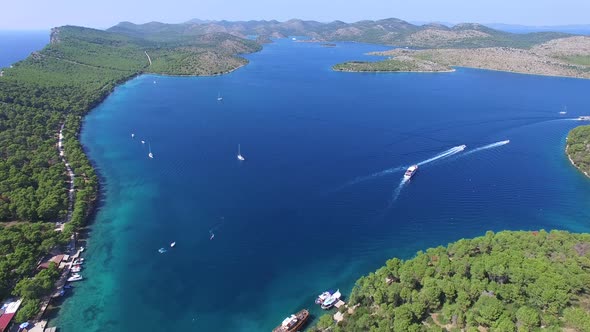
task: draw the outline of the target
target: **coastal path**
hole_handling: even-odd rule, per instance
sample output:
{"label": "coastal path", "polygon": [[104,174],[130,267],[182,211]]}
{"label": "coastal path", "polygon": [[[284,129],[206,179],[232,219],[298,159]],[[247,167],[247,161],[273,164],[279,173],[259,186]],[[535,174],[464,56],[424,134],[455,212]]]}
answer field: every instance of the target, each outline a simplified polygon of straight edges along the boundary
{"label": "coastal path", "polygon": [[[64,139],[63,131],[66,123],[63,123],[60,128],[58,142],[58,146],[59,154],[66,167],[66,170],[69,178],[68,199],[68,206],[66,218],[65,223],[69,222],[71,220],[72,216],[74,201],[74,197],[75,189],[74,187],[75,175],[71,167],[66,158],[63,143],[63,137]],[[59,226],[63,230],[64,225],[63,223]]]}

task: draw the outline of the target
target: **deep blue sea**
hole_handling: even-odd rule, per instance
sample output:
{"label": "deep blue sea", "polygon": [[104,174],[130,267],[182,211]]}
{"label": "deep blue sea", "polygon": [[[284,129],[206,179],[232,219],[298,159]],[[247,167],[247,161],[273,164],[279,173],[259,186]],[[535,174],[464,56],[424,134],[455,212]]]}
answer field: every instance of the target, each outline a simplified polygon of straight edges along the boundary
{"label": "deep blue sea", "polygon": [[25,59],[31,52],[42,49],[49,41],[49,31],[4,31],[0,30],[0,68],[7,67],[16,62]]}
{"label": "deep blue sea", "polygon": [[[85,119],[81,140],[104,180],[104,197],[94,223],[86,255],[85,281],[76,284],[73,296],[64,303],[56,323],[63,332],[94,331],[269,331],[288,315],[303,308],[310,308],[317,319],[321,311],[313,303],[315,296],[327,289],[338,289],[348,296],[356,279],[380,267],[391,257],[411,258],[416,251],[483,234],[487,231],[555,229],[590,232],[590,182],[570,164],[564,154],[566,134],[580,122],[570,119],[590,112],[589,81],[466,69],[440,74],[365,74],[332,72],[330,66],[345,60],[373,59],[362,54],[386,47],[343,42],[332,48],[313,43],[299,43],[284,39],[265,46],[264,51],[246,56],[252,63],[226,76],[192,78],[141,76],[121,86]],[[405,167],[419,162],[419,171],[410,182],[401,182]],[[246,160],[240,163],[236,158],[238,143]],[[510,143],[477,149],[506,139]],[[560,117],[559,113],[566,104],[569,114]],[[169,250],[164,254],[157,253],[162,246]],[[147,158],[150,146],[155,159]]]}

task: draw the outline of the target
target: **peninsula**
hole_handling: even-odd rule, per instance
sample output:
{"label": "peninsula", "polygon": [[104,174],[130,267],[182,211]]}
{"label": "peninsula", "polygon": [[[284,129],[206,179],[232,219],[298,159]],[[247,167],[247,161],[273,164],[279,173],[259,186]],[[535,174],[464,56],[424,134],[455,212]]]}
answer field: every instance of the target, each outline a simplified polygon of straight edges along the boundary
{"label": "peninsula", "polygon": [[83,116],[99,103],[119,84],[140,74],[149,73],[168,75],[216,75],[229,72],[246,64],[247,60],[236,55],[260,50],[261,46],[255,42],[221,32],[204,33],[196,35],[167,34],[163,32],[147,32],[146,28],[135,31],[105,31],[73,26],[65,26],[52,29],[49,44],[26,59],[2,70],[0,81],[0,253],[0,300],[16,294],[23,300],[15,317],[17,321],[23,322],[37,315],[42,301],[55,289],[54,284],[60,276],[56,264],[49,264],[47,270],[37,273],[38,263],[52,252],[63,253],[75,233],[85,225],[98,197],[98,178],[78,139]]}
{"label": "peninsula", "polygon": [[590,234],[574,234],[562,231],[541,231],[528,232],[487,232],[484,236],[468,240],[464,239],[444,247],[431,248],[406,261],[395,258],[388,261],[384,267],[358,280],[349,299],[348,307],[341,307],[335,315],[337,324],[330,315],[321,316],[313,331],[528,331],[533,331],[545,327],[550,330],[581,331],[590,331],[590,317],[587,313],[590,287]]}
{"label": "peninsula", "polygon": [[566,153],[571,163],[587,176],[590,177],[590,126],[586,125],[587,126],[580,126],[570,131],[567,136]]}
{"label": "peninsula", "polygon": [[345,71],[401,71],[396,63],[400,62],[408,64],[403,70],[439,72],[442,68],[465,67],[550,76],[561,76],[581,78],[590,78],[590,37],[577,36],[557,39],[540,44],[527,49],[508,47],[462,48],[445,48],[413,50],[409,49],[396,49],[384,52],[375,52],[370,54],[391,57],[387,60],[361,63],[349,62],[334,66],[334,70]]}

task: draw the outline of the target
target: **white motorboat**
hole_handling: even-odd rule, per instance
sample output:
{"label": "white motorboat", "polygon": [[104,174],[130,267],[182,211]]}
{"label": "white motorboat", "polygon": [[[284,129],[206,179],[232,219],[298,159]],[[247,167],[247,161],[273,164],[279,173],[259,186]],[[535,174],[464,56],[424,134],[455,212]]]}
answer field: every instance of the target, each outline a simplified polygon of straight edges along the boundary
{"label": "white motorboat", "polygon": [[337,303],[341,296],[341,294],[339,290],[336,291],[336,292],[326,299],[324,301],[321,305],[321,308],[325,310],[327,310],[331,308]]}
{"label": "white motorboat", "polygon": [[223,98],[220,94],[219,92],[218,94],[217,101],[222,101],[223,99]]}
{"label": "white motorboat", "polygon": [[172,242],[170,245],[171,248],[175,247],[176,243],[177,242]]}
{"label": "white motorboat", "polygon": [[71,282],[83,280],[83,277],[79,274],[76,273],[74,274],[66,280],[69,282]]}
{"label": "white motorboat", "polygon": [[330,291],[326,291],[322,293],[321,293],[315,301],[316,304],[324,304],[322,303],[332,295]]}
{"label": "white motorboat", "polygon": [[418,169],[418,165],[411,165],[407,170],[404,175],[404,180],[409,180],[415,173]]}
{"label": "white motorboat", "polygon": [[149,144],[149,150],[148,157],[151,159],[155,158],[154,157],[152,152],[151,151],[151,144]]}

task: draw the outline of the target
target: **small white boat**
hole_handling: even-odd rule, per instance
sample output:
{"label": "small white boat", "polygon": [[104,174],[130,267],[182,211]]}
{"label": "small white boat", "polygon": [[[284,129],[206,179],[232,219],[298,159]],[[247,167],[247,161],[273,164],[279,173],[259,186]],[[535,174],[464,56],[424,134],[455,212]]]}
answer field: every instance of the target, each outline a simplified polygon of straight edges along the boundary
{"label": "small white boat", "polygon": [[316,304],[324,304],[322,303],[332,295],[330,291],[326,291],[322,293],[321,293],[315,301]]}
{"label": "small white boat", "polygon": [[83,280],[83,277],[79,274],[76,273],[74,274],[66,280],[69,282],[71,282]]}
{"label": "small white boat", "polygon": [[161,253],[161,254],[166,252],[166,249],[162,247],[163,248],[158,249],[158,252]]}
{"label": "small white boat", "polygon": [[292,41],[296,41],[296,38],[294,37],[293,36]]}
{"label": "small white boat", "polygon": [[73,261],[72,265],[80,265],[84,264],[84,261],[79,259],[77,259]]}
{"label": "small white boat", "polygon": [[324,301],[321,305],[321,308],[325,310],[327,310],[331,308],[337,303],[341,296],[341,294],[339,290],[336,291],[336,292],[326,299]]}
{"label": "small white boat", "polygon": [[241,154],[240,143],[238,146],[238,150],[237,159],[241,161],[244,161],[245,159]]}
{"label": "small white boat", "polygon": [[77,266],[72,267],[70,271],[74,273],[80,272],[81,270],[82,269],[80,265],[75,265]]}
{"label": "small white boat", "polygon": [[559,114],[563,115],[567,114],[567,106],[564,106],[562,111],[559,112]]}
{"label": "small white boat", "polygon": [[148,157],[151,159],[155,158],[154,157],[152,152],[151,151],[151,144],[149,144],[149,150]]}
{"label": "small white boat", "polygon": [[219,92],[218,94],[217,101],[222,101],[223,99],[223,98],[220,94]]}
{"label": "small white boat", "polygon": [[172,242],[170,245],[171,248],[175,247],[176,243],[177,242]]}
{"label": "small white boat", "polygon": [[145,141],[143,140],[140,141],[142,142],[140,143],[145,144]]}
{"label": "small white boat", "polygon": [[215,236],[214,233],[211,232],[210,239],[211,240],[213,240]]}
{"label": "small white boat", "polygon": [[135,136],[135,134],[133,133],[131,133],[131,138],[134,138]]}
{"label": "small white boat", "polygon": [[418,169],[418,165],[411,165],[407,170],[404,175],[404,180],[409,180],[415,173]]}
{"label": "small white boat", "polygon": [[82,252],[86,249],[84,247],[80,247],[80,252]]}

